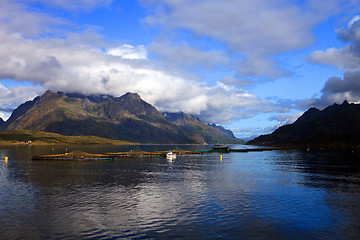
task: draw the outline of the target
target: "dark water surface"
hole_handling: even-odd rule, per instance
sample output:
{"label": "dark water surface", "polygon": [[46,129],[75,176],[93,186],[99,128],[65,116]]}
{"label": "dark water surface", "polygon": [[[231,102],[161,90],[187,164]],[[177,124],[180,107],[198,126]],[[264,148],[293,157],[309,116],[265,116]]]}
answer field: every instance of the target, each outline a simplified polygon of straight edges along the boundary
{"label": "dark water surface", "polygon": [[[298,150],[222,154],[222,162],[218,153],[195,156],[180,156],[175,160],[170,162],[163,158],[122,159],[113,161],[81,162],[51,161],[31,161],[31,155],[71,151],[80,147],[50,146],[13,146],[0,148],[0,239],[17,239],[21,238],[36,239],[115,239],[119,238],[142,239],[156,238],[167,239],[360,239],[360,158],[351,154],[334,154],[303,152]],[[88,146],[80,149],[90,152],[104,153],[129,150],[135,146],[124,147]],[[148,145],[139,147],[144,150],[167,150],[175,146],[152,146]],[[182,149],[201,148],[208,148],[205,146],[177,146]],[[9,159],[7,163],[3,160],[7,155]],[[244,146],[231,146],[238,149]]]}

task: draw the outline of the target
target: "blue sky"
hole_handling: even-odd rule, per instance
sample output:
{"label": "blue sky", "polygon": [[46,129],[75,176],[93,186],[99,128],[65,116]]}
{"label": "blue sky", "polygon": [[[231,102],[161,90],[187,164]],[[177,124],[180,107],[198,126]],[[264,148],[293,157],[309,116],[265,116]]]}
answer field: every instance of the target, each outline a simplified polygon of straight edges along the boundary
{"label": "blue sky", "polygon": [[0,0],[0,115],[5,119],[9,117],[12,110],[22,103],[44,93],[47,89],[66,92],[80,92],[84,94],[106,94],[120,96],[130,91],[139,93],[143,99],[163,111],[183,111],[197,116],[205,122],[221,124],[230,129],[240,138],[269,133],[281,125],[291,123],[311,106],[320,108],[347,100],[351,102],[360,102],[360,2],[356,0],[331,0],[326,2],[318,0],[273,0],[230,0],[226,1],[208,0],[80,0],[76,1],[66,0]]}

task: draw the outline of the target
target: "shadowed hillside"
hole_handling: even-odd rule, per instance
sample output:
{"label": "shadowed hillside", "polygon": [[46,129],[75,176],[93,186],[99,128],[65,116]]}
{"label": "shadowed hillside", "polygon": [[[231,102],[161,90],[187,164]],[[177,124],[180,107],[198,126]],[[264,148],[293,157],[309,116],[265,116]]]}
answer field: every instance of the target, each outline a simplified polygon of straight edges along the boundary
{"label": "shadowed hillside", "polygon": [[112,97],[107,95],[87,96],[76,94],[55,93],[47,90],[43,95],[21,105],[16,109],[8,120],[2,124],[2,130],[29,130],[50,132],[64,135],[77,136],[96,136],[104,138],[143,143],[214,143],[218,142],[227,143],[237,143],[241,142],[232,135],[218,127],[213,127],[203,123],[198,119],[190,115],[182,113],[180,118],[176,120],[172,119],[168,119],[154,107],[141,99],[139,95],[135,93],[128,93],[120,97]]}
{"label": "shadowed hillside", "polygon": [[279,128],[271,134],[259,136],[253,140],[248,142],[250,144],[273,145],[304,144],[322,144],[326,145],[333,144],[343,144],[356,145],[360,144],[360,104],[349,104],[346,100],[342,105],[335,104],[328,107],[321,111],[315,108],[311,108],[307,111],[292,124],[283,126]]}

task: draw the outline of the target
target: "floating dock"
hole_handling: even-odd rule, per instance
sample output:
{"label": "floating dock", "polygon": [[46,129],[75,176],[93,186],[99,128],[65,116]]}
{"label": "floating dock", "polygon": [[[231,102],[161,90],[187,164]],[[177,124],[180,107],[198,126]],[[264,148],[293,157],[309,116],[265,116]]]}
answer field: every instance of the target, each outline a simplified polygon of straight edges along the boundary
{"label": "floating dock", "polygon": [[[115,158],[119,158],[130,157],[132,158],[137,157],[166,157],[168,151],[161,151],[149,152],[136,149],[137,150],[132,150],[127,152],[107,153],[106,154],[106,155],[111,156]],[[180,155],[200,154],[205,152],[209,152],[208,150],[204,151],[195,151],[175,150],[170,150],[175,154]]]}
{"label": "floating dock", "polygon": [[[77,161],[94,161],[113,160],[117,158],[132,158],[155,157],[162,157],[166,158],[168,151],[162,151],[150,152],[144,151],[137,149],[126,152],[109,153],[101,154],[96,154],[88,153],[80,151],[76,151],[69,153],[49,155],[43,155],[33,156],[31,160],[61,160],[66,161],[64,160]],[[211,152],[207,150],[203,151],[194,151],[176,150],[172,150],[172,153],[179,155],[202,154],[202,153]]]}
{"label": "floating dock", "polygon": [[[166,158],[168,151],[161,151],[149,152],[137,149],[126,152],[109,153],[101,154],[96,154],[88,153],[81,151],[76,151],[69,153],[50,155],[41,155],[32,157],[33,160],[52,160],[89,161],[101,161],[112,160],[122,158],[134,158],[153,157],[157,157]],[[270,147],[272,148],[262,148],[240,149],[233,149],[221,150],[217,149],[203,150],[193,150],[189,151],[183,150],[172,150],[172,153],[179,155],[192,155],[218,152],[222,153],[237,152],[253,152],[264,151],[281,150],[294,149],[290,148]]]}
{"label": "floating dock", "polygon": [[111,156],[106,154],[93,154],[80,151],[73,151],[75,152],[68,153],[51,155],[47,155],[33,156],[32,159],[35,160],[61,160],[66,161],[64,160],[75,161],[95,161],[114,160],[114,157]]}

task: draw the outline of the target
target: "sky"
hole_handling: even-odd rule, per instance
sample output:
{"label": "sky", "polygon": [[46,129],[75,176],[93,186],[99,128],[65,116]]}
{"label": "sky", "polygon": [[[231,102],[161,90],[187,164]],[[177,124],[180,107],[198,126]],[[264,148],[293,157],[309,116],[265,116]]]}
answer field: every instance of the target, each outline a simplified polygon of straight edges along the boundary
{"label": "sky", "polygon": [[174,112],[180,111],[197,116],[204,122],[220,124],[233,131],[238,138],[245,138],[270,133],[280,126],[294,122],[304,111],[311,107],[322,109],[335,103],[350,102],[360,102],[360,0],[240,0],[94,0],[0,0],[0,117],[6,120],[20,104],[42,94],[47,90],[88,94],[106,94],[118,97],[128,92],[135,92],[159,110]]}

